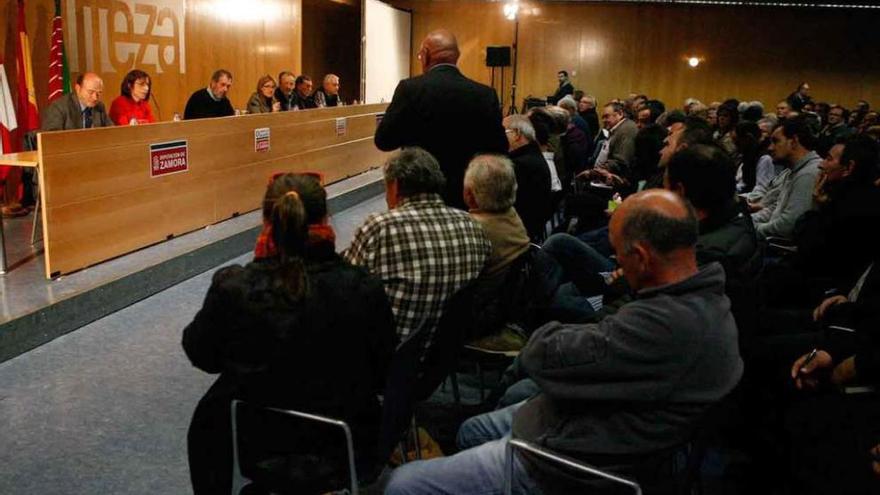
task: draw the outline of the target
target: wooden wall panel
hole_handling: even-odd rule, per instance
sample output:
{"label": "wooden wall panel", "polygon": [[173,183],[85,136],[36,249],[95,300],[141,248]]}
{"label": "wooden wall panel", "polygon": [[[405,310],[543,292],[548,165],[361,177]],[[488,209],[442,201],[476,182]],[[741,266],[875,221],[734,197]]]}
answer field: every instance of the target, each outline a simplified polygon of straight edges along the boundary
{"label": "wooden wall panel", "polygon": [[361,0],[301,0],[303,9],[302,38],[302,71],[313,78],[315,91],[320,88],[325,74],[334,73],[340,77],[341,87],[340,93],[344,101],[361,100],[359,80],[360,76],[361,18]]}
{"label": "wooden wall panel", "polygon": [[[387,103],[280,113],[85,130],[39,133],[45,254],[47,275],[70,272],[132,251],[260,207],[268,176],[277,171],[319,171],[331,183],[381,165],[385,155],[372,145],[377,113],[385,111]],[[149,144],[178,139],[188,140],[188,172],[150,178]],[[267,152],[255,152],[254,147],[254,128],[270,127],[272,148]],[[346,133],[337,135],[336,118],[346,118]]]}
{"label": "wooden wall panel", "polygon": [[[282,70],[301,71],[301,0],[160,0],[165,4],[173,4],[185,9],[185,23],[178,27],[184,36],[186,68],[185,73],[168,72],[160,74],[156,69],[147,69],[153,80],[154,113],[162,120],[170,120],[175,112],[182,114],[187,98],[199,88],[206,87],[213,71],[219,68],[229,69],[235,76],[230,98],[236,108],[245,108],[247,100],[254,91],[258,78],[267,73],[275,77]],[[40,109],[45,108],[48,92],[48,56],[54,5],[53,0],[26,0],[27,29],[32,45],[32,60],[36,93]],[[83,27],[86,16],[92,24],[103,22],[97,14],[98,8],[108,12],[116,3],[111,0],[63,0],[65,39],[69,52],[72,47],[71,26],[75,24],[79,34],[76,44],[79,49],[76,54],[81,60],[86,58]],[[17,13],[16,0],[0,0],[0,48],[9,78],[16,81],[15,44]],[[105,83],[104,101],[107,106],[119,93],[121,80],[130,68],[144,68],[133,55],[131,67],[99,72]],[[79,13],[74,20],[68,16],[67,5],[76,1],[75,10]],[[98,29],[93,29],[93,41],[99,42]],[[147,16],[135,16],[138,22],[146,22]],[[93,16],[82,15],[86,8]],[[87,69],[94,70],[94,61]]]}
{"label": "wooden wall panel", "polygon": [[[519,40],[520,47],[517,104],[527,95],[546,96],[556,89],[555,73],[561,68],[576,73],[573,78],[576,87],[596,95],[601,101],[639,91],[661,99],[671,106],[680,106],[686,97],[696,97],[707,102],[733,96],[749,100],[762,100],[768,108],[789,94],[802,79],[810,82],[816,99],[838,102],[851,107],[861,97],[880,106],[880,59],[873,52],[880,43],[880,13],[862,10],[650,4],[601,2],[541,2],[522,0]],[[513,44],[513,23],[502,16],[503,2],[395,0],[391,3],[413,10],[413,72],[421,73],[416,56],[420,41],[431,29],[448,28],[457,34],[462,52],[460,67],[470,77],[488,84],[491,70],[485,67],[485,46]],[[690,55],[705,58],[697,69],[688,68],[684,60]],[[504,90],[504,106],[509,106],[510,68]]]}

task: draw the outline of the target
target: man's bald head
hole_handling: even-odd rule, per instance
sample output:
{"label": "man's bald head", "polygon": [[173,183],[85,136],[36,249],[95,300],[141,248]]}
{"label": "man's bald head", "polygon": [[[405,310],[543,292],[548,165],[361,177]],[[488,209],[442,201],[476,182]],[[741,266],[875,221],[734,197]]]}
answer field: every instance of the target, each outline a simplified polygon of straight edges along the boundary
{"label": "man's bald head", "polygon": [[617,208],[612,216],[609,227],[609,238],[616,253],[618,262],[630,286],[635,290],[675,283],[693,275],[697,271],[695,247],[698,234],[698,224],[694,210],[686,201],[670,191],[653,189],[632,195]]}
{"label": "man's bald head", "polygon": [[456,64],[460,55],[456,38],[450,31],[443,29],[433,31],[427,35],[422,43],[418,56],[422,64],[423,72],[425,72],[435,65],[443,63]]}
{"label": "man's bald head", "polygon": [[102,97],[103,89],[103,81],[96,73],[90,72],[85,72],[76,79],[74,86],[74,90],[81,104],[85,107],[91,108],[96,106]]}
{"label": "man's bald head", "polygon": [[652,189],[631,195],[617,208],[611,220],[612,227],[616,225],[621,243],[620,249],[629,250],[637,242],[645,243],[659,254],[664,255],[676,250],[695,247],[698,233],[697,219],[693,208],[680,197],[670,191],[658,189]]}

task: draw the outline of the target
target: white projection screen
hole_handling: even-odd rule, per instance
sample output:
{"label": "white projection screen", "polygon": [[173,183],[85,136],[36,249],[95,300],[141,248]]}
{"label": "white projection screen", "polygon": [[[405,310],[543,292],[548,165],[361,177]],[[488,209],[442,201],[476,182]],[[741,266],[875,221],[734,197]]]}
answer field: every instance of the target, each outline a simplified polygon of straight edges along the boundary
{"label": "white projection screen", "polygon": [[410,76],[411,44],[411,13],[391,6],[378,0],[365,0],[364,9],[364,24],[365,42],[364,57],[363,92],[365,103],[390,102],[398,82]]}

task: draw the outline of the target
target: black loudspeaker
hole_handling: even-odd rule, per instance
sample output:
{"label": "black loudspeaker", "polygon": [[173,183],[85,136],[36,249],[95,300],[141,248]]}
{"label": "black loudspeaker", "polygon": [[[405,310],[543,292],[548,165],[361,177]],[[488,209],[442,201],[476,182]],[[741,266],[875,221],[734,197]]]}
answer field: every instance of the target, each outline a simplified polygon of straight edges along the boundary
{"label": "black loudspeaker", "polygon": [[507,67],[511,65],[511,47],[507,46],[487,46],[486,51],[486,67]]}

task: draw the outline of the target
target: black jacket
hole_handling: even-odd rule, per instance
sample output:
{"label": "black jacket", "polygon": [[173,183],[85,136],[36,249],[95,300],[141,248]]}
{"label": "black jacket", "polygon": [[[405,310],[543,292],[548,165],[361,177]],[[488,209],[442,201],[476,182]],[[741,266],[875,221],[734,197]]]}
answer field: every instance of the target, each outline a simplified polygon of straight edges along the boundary
{"label": "black jacket", "polygon": [[880,246],[875,237],[877,227],[880,223],[880,189],[871,183],[851,183],[845,179],[831,194],[832,198],[828,204],[804,214],[795,225],[794,238],[798,250],[793,259],[794,268],[811,278],[829,280],[833,286],[851,286]]}
{"label": "black jacket", "polygon": [[449,205],[466,210],[463,199],[463,176],[468,163],[475,154],[483,152],[503,154],[507,152],[508,144],[501,122],[502,118],[498,99],[493,89],[466,78],[456,66],[444,64],[433,67],[425,74],[400,81],[374,137],[376,146],[383,151],[390,151],[403,146],[419,146],[432,154],[438,161],[446,177],[446,188],[443,195],[444,201]]}
{"label": "black jacket", "polygon": [[184,119],[188,120],[191,119],[221,117],[234,115],[234,109],[229,99],[225,96],[218,101],[213,99],[206,88],[201,88],[192,94],[186,104],[184,115]]}
{"label": "black jacket", "polygon": [[731,201],[727,206],[700,222],[698,240],[696,249],[698,264],[704,266],[712,262],[719,262],[726,272],[725,292],[731,301],[731,311],[737,324],[741,350],[745,350],[750,344],[757,327],[758,309],[757,282],[763,263],[763,251],[760,247],[754,225],[744,202]]}
{"label": "black jacket", "polygon": [[548,165],[537,143],[530,143],[511,152],[510,157],[513,162],[517,185],[516,200],[514,206],[525,226],[530,238],[537,239],[543,237],[545,223],[549,220],[552,206],[551,176]]}
{"label": "black jacket", "polygon": [[[520,362],[542,391],[518,409],[513,416],[513,435],[574,457],[588,459],[596,455],[638,455],[657,451],[681,444],[709,405],[721,399],[736,385],[742,375],[743,365],[736,345],[737,332],[724,291],[724,271],[714,263],[700,269],[699,273],[677,283],[638,291],[637,299],[597,324],[565,325],[554,322],[537,329],[520,354]],[[529,457],[526,470],[538,480],[543,493],[560,492],[555,484],[566,479],[560,472]],[[562,493],[578,493],[566,488]]]}
{"label": "black jacket", "polygon": [[[203,307],[183,332],[183,347],[193,364],[207,373],[220,373],[220,377],[201,400],[194,414],[189,432],[189,452],[191,476],[196,493],[228,493],[231,468],[230,402],[235,397],[259,405],[302,410],[345,420],[352,429],[359,463],[367,468],[374,461],[380,418],[380,406],[376,397],[384,388],[388,365],[396,342],[392,313],[381,282],[361,268],[350,266],[329,248],[322,252],[312,253],[307,261],[309,292],[306,298],[298,302],[288,300],[279,283],[281,274],[276,260],[256,261],[245,266],[233,265],[215,273]],[[272,448],[254,434],[256,450]],[[308,442],[332,441],[313,434]],[[309,435],[304,431],[292,431],[292,435]],[[250,424],[255,433],[262,429]]]}

